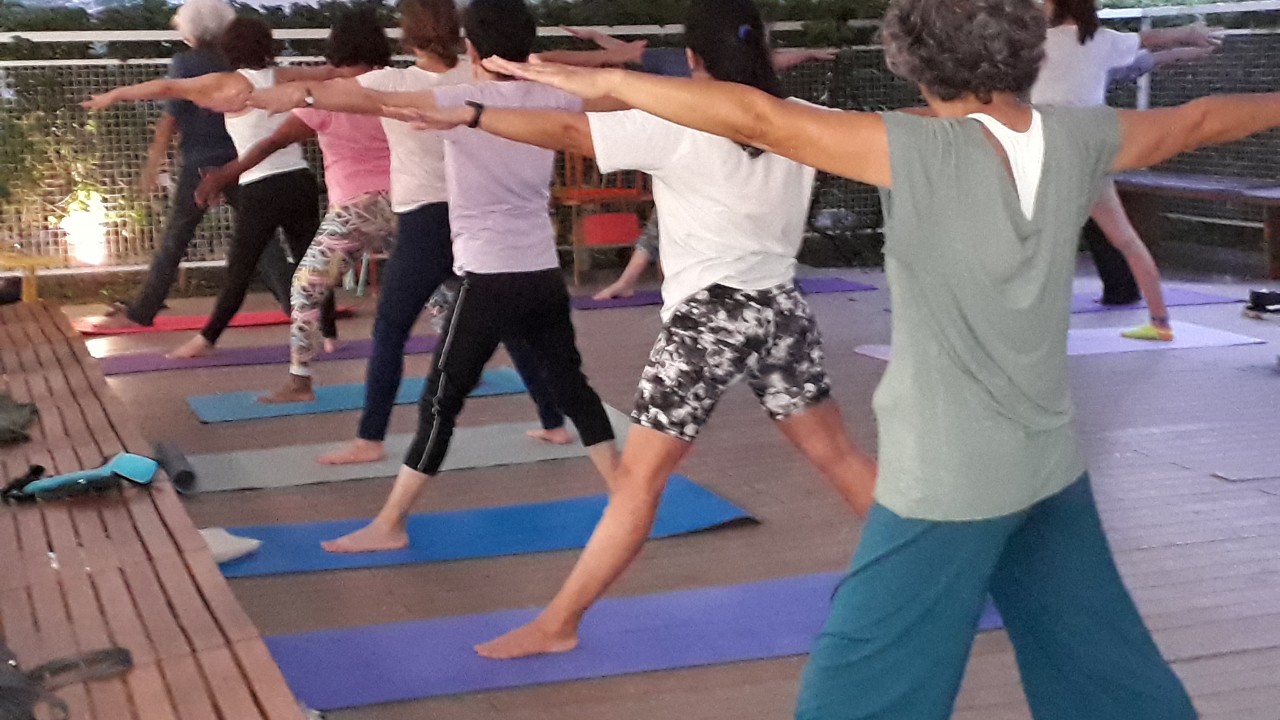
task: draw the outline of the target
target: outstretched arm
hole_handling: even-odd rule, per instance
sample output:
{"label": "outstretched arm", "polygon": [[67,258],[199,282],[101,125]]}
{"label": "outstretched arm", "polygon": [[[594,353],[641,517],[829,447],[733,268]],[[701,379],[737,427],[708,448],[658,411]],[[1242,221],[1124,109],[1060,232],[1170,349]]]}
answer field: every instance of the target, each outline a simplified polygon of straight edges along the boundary
{"label": "outstretched arm", "polygon": [[87,109],[100,110],[118,102],[173,99],[187,100],[217,112],[237,112],[244,109],[246,100],[253,88],[249,80],[235,71],[202,75],[197,77],[180,79],[159,79],[122,87],[94,96],[80,104]]}
{"label": "outstretched arm", "polygon": [[[587,118],[584,113],[550,110],[526,110],[489,107],[482,112],[477,127],[493,135],[551,150],[564,151],[594,158],[594,147]],[[468,106],[446,108],[424,109],[387,106],[383,112],[384,116],[406,122],[421,130],[445,130],[468,125],[475,115],[475,110]]]}
{"label": "outstretched arm", "polygon": [[1142,111],[1119,111],[1122,133],[1122,147],[1113,164],[1113,170],[1120,171],[1146,167],[1157,164],[1182,153],[1206,146],[1227,143],[1280,125],[1280,93],[1249,95],[1228,95],[1204,97],[1176,107]]}
{"label": "outstretched arm", "polygon": [[306,106],[306,99],[309,95],[312,99],[311,107],[337,112],[374,115],[381,115],[384,106],[400,103],[412,107],[434,107],[434,98],[430,92],[406,93],[389,93],[365,88],[355,79],[345,78],[319,82],[294,82],[256,90],[249,100],[249,105],[274,113],[286,112]]}
{"label": "outstretched arm", "polygon": [[1193,24],[1170,28],[1160,28],[1141,31],[1140,35],[1142,47],[1153,50],[1183,47],[1212,48],[1222,44],[1222,29],[1210,27],[1200,23]]}
{"label": "outstretched arm", "polygon": [[546,64],[519,64],[491,57],[483,62],[488,70],[548,84],[588,99],[608,97],[676,123],[721,136],[783,156],[827,172],[885,188],[891,183],[887,134],[883,121],[877,114],[835,111],[782,100],[744,85],[714,81],[674,79],[612,69],[593,70]]}
{"label": "outstretched arm", "polygon": [[779,49],[772,52],[771,63],[776,72],[783,72],[796,65],[811,61],[829,61],[834,60],[837,54],[837,50],[833,48],[826,48],[822,49]]}
{"label": "outstretched arm", "polygon": [[291,145],[315,136],[315,131],[296,116],[291,116],[275,130],[273,134],[258,142],[242,155],[231,162],[205,173],[195,193],[196,204],[204,208],[215,202],[225,186],[238,180],[240,175],[258,165],[274,153]]}

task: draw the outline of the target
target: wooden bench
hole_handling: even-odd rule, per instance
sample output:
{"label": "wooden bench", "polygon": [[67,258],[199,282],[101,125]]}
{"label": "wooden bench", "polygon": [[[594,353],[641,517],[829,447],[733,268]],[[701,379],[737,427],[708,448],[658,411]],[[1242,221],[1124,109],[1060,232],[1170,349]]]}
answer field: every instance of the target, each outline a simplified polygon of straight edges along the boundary
{"label": "wooden bench", "polygon": [[[98,496],[0,508],[0,631],[23,667],[113,646],[130,649],[135,668],[120,677],[60,689],[76,720],[301,720],[302,713],[253,623],[239,605],[167,478],[159,476],[150,489],[130,487]],[[54,474],[94,467],[121,450],[147,455],[148,448],[82,342],[58,307],[39,302],[0,307],[0,389],[20,401],[36,403],[40,417],[29,442],[0,447],[0,470],[6,480],[24,473],[29,464],[42,464]]]}
{"label": "wooden bench", "polygon": [[1264,210],[1264,229],[1263,246],[1268,277],[1280,279],[1280,182],[1259,179],[1226,177],[1152,171],[1137,171],[1118,174],[1114,179],[1133,223],[1144,237],[1162,237],[1167,230],[1167,223],[1158,204],[1158,198],[1178,198],[1261,206]]}

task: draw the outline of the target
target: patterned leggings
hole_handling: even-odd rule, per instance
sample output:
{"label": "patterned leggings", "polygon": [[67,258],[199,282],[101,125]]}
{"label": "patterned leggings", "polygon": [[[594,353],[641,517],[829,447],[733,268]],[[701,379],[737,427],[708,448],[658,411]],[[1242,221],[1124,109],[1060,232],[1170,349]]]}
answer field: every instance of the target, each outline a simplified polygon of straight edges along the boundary
{"label": "patterned leggings", "polygon": [[346,205],[330,208],[292,278],[291,374],[301,376],[311,376],[310,364],[316,355],[320,339],[320,320],[323,301],[345,273],[356,265],[363,253],[387,251],[394,240],[395,218],[386,193],[370,193],[359,197]]}

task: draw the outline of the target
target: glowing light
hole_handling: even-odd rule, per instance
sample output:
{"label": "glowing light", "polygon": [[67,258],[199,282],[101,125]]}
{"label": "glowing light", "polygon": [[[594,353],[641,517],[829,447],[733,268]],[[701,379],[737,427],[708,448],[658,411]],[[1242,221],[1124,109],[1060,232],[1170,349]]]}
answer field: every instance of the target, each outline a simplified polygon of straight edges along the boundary
{"label": "glowing light", "polygon": [[59,228],[65,232],[70,253],[73,258],[82,263],[93,265],[101,265],[107,261],[106,230],[107,212],[101,195],[94,191],[81,191],[66,217],[59,222]]}

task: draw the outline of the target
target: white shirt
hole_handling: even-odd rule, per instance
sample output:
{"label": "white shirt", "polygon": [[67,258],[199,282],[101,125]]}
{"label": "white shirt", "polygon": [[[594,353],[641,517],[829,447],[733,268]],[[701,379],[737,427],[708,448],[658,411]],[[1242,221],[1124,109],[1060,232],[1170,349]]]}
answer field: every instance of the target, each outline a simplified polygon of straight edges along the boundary
{"label": "white shirt", "polygon": [[973,113],[967,116],[982,123],[1001,145],[1010,166],[1024,216],[1029,220],[1034,219],[1034,211],[1043,170],[1046,151],[1042,118],[1040,112],[1033,109],[1031,122],[1027,130],[1022,132],[1015,131],[988,115],[981,113]]}
{"label": "white shirt", "polygon": [[[234,144],[238,155],[243,156],[256,144],[270,136],[291,116],[287,113],[272,115],[261,109],[251,109],[239,114],[225,116],[224,121],[227,132]],[[256,166],[241,174],[238,184],[243,185],[277,174],[308,168],[301,146],[295,143],[273,153]],[[276,85],[274,68],[258,69],[241,69],[237,71],[252,83],[255,88],[268,88]]]}
{"label": "white shirt", "polygon": [[1083,45],[1079,42],[1078,29],[1073,25],[1060,25],[1049,29],[1045,44],[1045,57],[1038,77],[1031,91],[1031,102],[1037,104],[1071,106],[1104,106],[1108,82],[1108,73],[1112,68],[1128,66],[1136,61],[1141,47],[1141,37],[1135,33],[1126,33],[1104,28],[1098,30],[1092,38]]}
{"label": "white shirt", "polygon": [[[478,129],[461,127],[443,132],[455,272],[487,274],[536,271],[560,267],[549,209],[554,152],[501,138]],[[547,86],[525,81],[491,81],[474,84],[443,87],[434,91],[437,107],[459,107],[469,100],[493,107],[581,111],[581,99]]]}
{"label": "white shirt", "polygon": [[[427,204],[448,201],[448,193],[445,176],[443,140],[437,133],[418,131],[400,121],[383,118],[382,124],[391,151],[390,178],[390,195],[393,210],[398,213],[405,213]],[[415,66],[406,68],[383,68],[360,75],[356,79],[361,86],[373,90],[389,92],[412,92],[433,90],[438,87],[468,83],[472,78],[471,67],[466,63],[462,63],[445,73],[431,72]]]}
{"label": "white shirt", "polygon": [[744,290],[763,289],[792,281],[810,202],[815,170],[769,152],[755,157],[730,140],[680,126],[639,110],[588,114],[597,164],[602,172],[637,170],[652,174],[664,276],[662,317],[668,320],[678,305],[697,291],[717,283]]}

